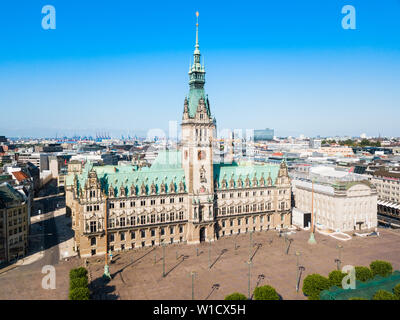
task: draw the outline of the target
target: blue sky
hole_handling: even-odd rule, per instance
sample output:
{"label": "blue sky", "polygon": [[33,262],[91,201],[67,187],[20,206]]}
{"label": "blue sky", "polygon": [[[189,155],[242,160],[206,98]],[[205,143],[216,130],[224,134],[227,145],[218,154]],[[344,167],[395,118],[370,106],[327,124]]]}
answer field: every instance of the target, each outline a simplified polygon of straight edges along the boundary
{"label": "blue sky", "polygon": [[[219,128],[274,128],[277,136],[306,134],[311,136],[350,135],[373,135],[400,136],[400,128],[396,119],[400,119],[400,0],[369,0],[239,1],[128,1],[26,0],[22,1],[1,1],[0,9],[0,135],[15,136],[54,136],[108,132],[115,136],[132,134],[152,128],[168,129],[168,120],[180,122],[184,98],[188,91],[188,67],[194,49],[195,33],[195,11],[200,11],[200,49],[206,65],[206,90]],[[56,30],[45,30],[41,28],[42,7],[49,4],[56,8]],[[344,30],[341,25],[343,6],[349,4],[356,8],[356,30]]]}

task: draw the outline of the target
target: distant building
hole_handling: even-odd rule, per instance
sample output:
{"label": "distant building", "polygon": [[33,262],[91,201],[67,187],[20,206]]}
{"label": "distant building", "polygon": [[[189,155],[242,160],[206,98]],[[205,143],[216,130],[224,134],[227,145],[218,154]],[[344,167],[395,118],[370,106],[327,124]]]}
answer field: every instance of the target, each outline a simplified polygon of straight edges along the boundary
{"label": "distant building", "polygon": [[26,255],[28,243],[28,203],[26,197],[15,189],[14,189],[9,183],[5,182],[0,184],[0,263],[8,262],[19,257]]}
{"label": "distant building", "polygon": [[267,129],[258,130],[254,130],[254,141],[264,141],[273,140],[274,138],[274,131],[273,129],[265,128]]}
{"label": "distant building", "polygon": [[378,194],[378,214],[391,218],[400,219],[400,172],[388,171],[383,169],[379,169],[374,172],[369,179],[371,183],[375,184]]}
{"label": "distant building", "polygon": [[[344,232],[348,231],[370,229],[377,227],[377,211],[376,207],[377,201],[377,194],[375,188],[371,186],[368,182],[354,181],[356,182],[344,182],[340,184],[328,184],[314,183],[314,204],[315,224],[322,229],[327,229]],[[312,181],[293,180],[293,192],[295,196],[295,205],[298,210],[305,213],[311,213],[312,185]]]}
{"label": "distant building", "polygon": [[320,139],[310,139],[309,142],[309,147],[313,149],[317,149],[321,148],[321,146],[322,140]]}
{"label": "distant building", "polygon": [[318,166],[309,168],[308,173],[301,173],[298,171],[293,174],[292,185],[296,210],[305,213],[311,213],[312,201],[312,180],[314,180],[314,206],[315,223],[319,228],[345,232],[356,230],[368,230],[377,227],[377,200],[378,196],[375,186],[369,182],[366,176],[358,175],[344,171],[335,170],[335,168],[326,166]]}
{"label": "distant building", "polygon": [[59,144],[49,144],[45,146],[43,146],[43,152],[49,153],[56,152],[62,152],[63,150],[62,146]]}
{"label": "distant building", "polygon": [[103,160],[103,164],[106,165],[118,165],[119,158],[117,154],[113,153],[105,153],[101,155],[101,159]]}

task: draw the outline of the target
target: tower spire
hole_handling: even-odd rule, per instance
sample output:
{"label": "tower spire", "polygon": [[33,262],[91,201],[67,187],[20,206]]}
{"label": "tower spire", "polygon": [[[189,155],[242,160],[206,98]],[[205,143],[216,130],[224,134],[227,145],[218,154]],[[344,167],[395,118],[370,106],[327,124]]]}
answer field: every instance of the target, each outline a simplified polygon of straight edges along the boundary
{"label": "tower spire", "polygon": [[196,11],[196,38],[195,53],[200,53],[199,50],[198,35],[198,25],[199,27],[198,21],[199,13],[200,12]]}

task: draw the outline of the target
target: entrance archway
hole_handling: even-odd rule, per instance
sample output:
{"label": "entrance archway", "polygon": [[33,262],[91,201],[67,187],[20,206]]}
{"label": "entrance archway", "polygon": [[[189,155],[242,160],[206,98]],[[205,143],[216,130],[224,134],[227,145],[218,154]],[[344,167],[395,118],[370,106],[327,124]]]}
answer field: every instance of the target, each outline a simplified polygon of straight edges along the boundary
{"label": "entrance archway", "polygon": [[206,232],[204,231],[206,231],[205,227],[201,227],[200,230],[200,242],[204,242],[206,237]]}

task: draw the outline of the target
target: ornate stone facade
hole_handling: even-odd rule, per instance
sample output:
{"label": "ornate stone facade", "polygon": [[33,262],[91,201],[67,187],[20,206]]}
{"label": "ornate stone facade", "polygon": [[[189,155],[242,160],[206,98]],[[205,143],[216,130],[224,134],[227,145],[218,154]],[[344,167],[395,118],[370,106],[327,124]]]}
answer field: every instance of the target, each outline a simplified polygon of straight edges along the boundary
{"label": "ornate stone facade", "polygon": [[[167,243],[184,242],[191,244],[207,241],[213,241],[221,237],[239,233],[288,227],[291,223],[291,186],[285,162],[280,165],[270,164],[256,164],[231,162],[227,164],[213,163],[213,147],[216,129],[216,120],[211,115],[209,99],[204,90],[205,76],[204,66],[200,62],[200,52],[198,42],[198,32],[196,28],[196,44],[194,54],[194,62],[189,71],[189,95],[185,98],[182,122],[182,137],[180,150],[160,152],[150,168],[139,168],[124,166],[94,166],[88,162],[81,168],[74,167],[66,180],[66,198],[67,206],[71,211],[75,236],[75,247],[82,257],[105,253],[107,244],[107,250],[115,251]],[[104,234],[106,209],[108,218],[107,226],[109,237],[107,243]]]}

